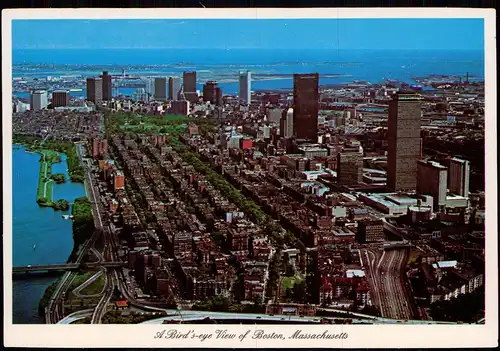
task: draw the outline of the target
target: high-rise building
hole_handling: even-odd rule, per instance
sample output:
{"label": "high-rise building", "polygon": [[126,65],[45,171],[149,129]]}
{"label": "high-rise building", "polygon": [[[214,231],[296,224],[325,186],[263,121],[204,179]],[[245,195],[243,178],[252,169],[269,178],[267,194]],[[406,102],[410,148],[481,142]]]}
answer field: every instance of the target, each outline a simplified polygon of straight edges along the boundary
{"label": "high-rise building", "polygon": [[217,82],[213,81],[208,81],[203,87],[203,99],[205,102],[209,102],[217,106],[221,106],[222,104],[222,94],[221,89],[217,86]]}
{"label": "high-rise building", "polygon": [[196,87],[196,73],[197,72],[194,71],[190,72],[183,72],[182,93],[183,91],[184,97],[185,99],[193,103],[196,103],[199,99],[198,93]]}
{"label": "high-rise building", "polygon": [[159,78],[155,78],[154,82],[155,92],[154,94],[155,100],[162,101],[166,100],[167,98],[167,90],[166,92],[167,86],[167,82],[166,78],[162,77],[157,77]]}
{"label": "high-rise building", "polygon": [[97,103],[101,102],[103,97],[102,86],[102,80],[103,79],[99,78],[89,77],[91,78],[87,78],[87,100],[92,102]]}
{"label": "high-rise building", "polygon": [[145,102],[149,101],[149,94],[147,94],[144,88],[137,88],[135,93],[132,94],[132,100],[135,101],[140,101]]}
{"label": "high-rise building", "polygon": [[317,143],[318,131],[319,95],[319,76],[318,72],[313,74],[294,74],[293,110],[294,115],[293,122],[293,131],[295,136],[300,139],[309,139]]}
{"label": "high-rise building", "polygon": [[183,89],[184,93],[192,93],[196,92],[196,74],[195,70],[190,72],[183,72]]}
{"label": "high-rise building", "polygon": [[145,81],[145,91],[148,95],[150,99],[153,99],[155,94],[155,82],[153,78],[147,78]]}
{"label": "high-rise building", "polygon": [[441,207],[446,206],[447,194],[447,168],[436,162],[419,160],[417,163],[417,185],[416,189],[418,195],[429,195],[433,197],[433,208],[437,210]]}
{"label": "high-rise building", "polygon": [[280,124],[280,135],[285,138],[288,139],[293,137],[294,125],[293,120],[294,122],[293,116],[294,118],[293,108],[283,109]]}
{"label": "high-rise building", "polygon": [[180,78],[176,77],[171,77],[169,78],[168,87],[168,99],[174,101],[180,100],[179,99],[179,95],[181,88],[181,83]]}
{"label": "high-rise building", "polygon": [[52,107],[64,107],[69,105],[69,92],[66,90],[57,90],[52,93]]}
{"label": "high-rise building", "polygon": [[388,187],[394,191],[402,191],[415,190],[417,182],[417,162],[421,157],[421,139],[420,135],[421,117],[421,97],[417,93],[401,91],[395,94],[389,106],[388,133],[387,183]]}
{"label": "high-rise building", "polygon": [[13,112],[16,113],[16,112],[19,113],[26,112],[24,111],[30,110],[30,104],[22,102],[23,101],[18,101],[17,103],[13,104]]}
{"label": "high-rise building", "polygon": [[456,158],[452,158],[449,162],[448,187],[450,192],[457,195],[468,197],[469,193],[470,171],[470,165],[469,161]]}
{"label": "high-rise building", "polygon": [[111,75],[108,74],[108,71],[104,71],[102,75],[102,97],[103,101],[111,101],[112,99],[112,79]]}
{"label": "high-rise building", "polygon": [[246,104],[250,105],[251,101],[251,73],[248,71],[244,72],[240,72],[239,77],[239,97],[240,101]]}
{"label": "high-rise building", "polygon": [[31,92],[30,98],[30,102],[31,110],[38,110],[45,109],[48,105],[48,98],[47,91],[45,90],[35,90]]}
{"label": "high-rise building", "polygon": [[337,165],[336,169],[337,175],[337,183],[344,185],[355,185],[361,183],[362,179],[363,163],[363,154],[360,148],[360,150],[356,152],[351,152],[347,151],[338,153],[337,156]]}

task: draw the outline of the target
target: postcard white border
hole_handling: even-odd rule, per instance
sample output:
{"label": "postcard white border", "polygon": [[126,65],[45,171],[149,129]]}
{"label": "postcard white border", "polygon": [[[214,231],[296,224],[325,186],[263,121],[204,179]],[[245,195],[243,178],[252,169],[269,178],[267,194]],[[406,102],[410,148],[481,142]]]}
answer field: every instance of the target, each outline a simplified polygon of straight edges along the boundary
{"label": "postcard white border", "polygon": [[[280,8],[236,9],[201,9],[14,9],[2,11],[2,55],[3,127],[2,144],[3,148],[4,270],[4,324],[5,346],[50,347],[171,347],[285,347],[289,348],[344,347],[348,348],[377,347],[391,348],[402,347],[481,347],[498,345],[497,219],[496,116],[496,16],[495,9],[443,8],[336,8],[284,9]],[[325,330],[349,333],[349,339],[340,341],[320,340],[255,341],[248,337],[244,342],[209,340],[202,343],[193,340],[155,340],[153,337],[157,331],[175,327],[171,325],[148,326],[144,325],[97,326],[81,325],[13,325],[11,309],[12,303],[12,284],[11,280],[12,260],[12,237],[7,233],[12,233],[12,174],[6,170],[12,170],[11,143],[12,50],[11,21],[15,19],[220,19],[329,18],[483,18],[485,27],[485,49],[486,155],[486,325],[420,325],[416,326],[398,325],[383,326],[379,325],[359,326],[340,325],[316,326],[267,326],[266,330],[290,335],[296,330],[321,332]],[[217,328],[226,328],[236,333],[246,330],[255,330],[260,326],[242,325],[174,325],[178,330],[186,331],[195,328],[199,332],[210,332]]]}

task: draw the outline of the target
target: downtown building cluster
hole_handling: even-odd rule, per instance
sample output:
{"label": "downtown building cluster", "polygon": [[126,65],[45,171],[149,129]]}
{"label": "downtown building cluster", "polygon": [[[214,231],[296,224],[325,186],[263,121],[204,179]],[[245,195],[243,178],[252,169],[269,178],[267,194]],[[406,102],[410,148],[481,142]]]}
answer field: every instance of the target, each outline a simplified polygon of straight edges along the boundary
{"label": "downtown building cluster", "polygon": [[[124,165],[123,172],[143,202],[144,210],[149,214],[144,217],[132,210],[131,204],[139,205],[127,196],[123,186],[118,188],[116,178],[122,173],[114,167],[105,166],[114,162],[106,157],[99,162],[102,180],[108,180],[108,185],[114,192],[114,196],[108,200],[115,224],[122,229],[126,242],[122,248],[128,262],[128,268],[134,271],[137,283],[146,291],[156,296],[165,297],[179,294],[183,299],[194,300],[224,294],[233,294],[238,284],[242,294],[237,299],[263,302],[269,262],[273,249],[267,237],[258,226],[251,221],[199,174],[166,145],[166,136],[144,136],[139,144],[130,139],[113,138],[112,143],[117,160]],[[215,232],[220,240],[216,242],[211,234]],[[236,260],[236,267],[229,264],[229,260]]]}
{"label": "downtown building cluster", "polygon": [[[106,141],[102,138],[89,139],[91,154],[98,162],[98,174],[113,223],[122,239],[121,256],[137,284],[136,294],[157,302],[173,298],[190,301],[221,295],[272,306],[294,305],[294,313],[314,314],[320,308],[342,308],[356,310],[375,307],[386,317],[428,319],[426,308],[435,301],[446,300],[482,287],[484,278],[484,196],[477,174],[481,169],[468,153],[482,133],[484,106],[480,87],[455,87],[459,92],[450,95],[446,103],[429,93],[412,91],[393,82],[379,85],[356,82],[338,88],[320,87],[318,73],[294,75],[294,91],[250,91],[250,72],[240,72],[238,97],[223,93],[217,82],[210,80],[197,92],[196,72],[185,72],[182,78],[155,78],[133,98],[117,97],[95,103],[112,112],[127,111],[161,119],[170,113],[188,116],[186,131],[178,139],[196,158],[174,150],[172,136],[161,132],[115,135]],[[217,174],[265,213],[267,222],[276,224],[272,231],[260,221],[252,207],[220,192],[230,186],[196,168],[198,161]],[[387,264],[395,273],[387,273],[401,293],[396,293],[387,286],[377,285],[386,278],[370,270],[369,253],[389,256],[398,266]],[[292,277],[304,281],[303,291],[284,284]],[[398,311],[379,303],[384,296]],[[216,128],[205,128],[206,120],[215,121]],[[431,148],[440,149],[440,154],[428,156]],[[33,115],[44,116],[51,113],[44,111]],[[94,81],[94,95],[100,92]]]}

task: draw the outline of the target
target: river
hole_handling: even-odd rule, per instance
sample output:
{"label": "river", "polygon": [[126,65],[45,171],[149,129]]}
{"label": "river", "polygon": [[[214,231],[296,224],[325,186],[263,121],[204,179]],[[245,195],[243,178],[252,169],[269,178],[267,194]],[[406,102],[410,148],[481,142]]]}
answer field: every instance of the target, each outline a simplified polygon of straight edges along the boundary
{"label": "river", "polygon": [[[65,211],[55,211],[51,208],[39,207],[36,202],[40,155],[35,153],[26,153],[24,147],[15,146],[12,151],[13,177],[13,266],[20,266],[40,264],[57,264],[66,262],[73,248],[72,227],[72,221],[62,219],[62,214],[69,214],[71,210]],[[22,277],[16,277],[13,282],[13,324],[33,324],[44,323],[43,318],[38,312],[39,299],[43,296],[45,289],[55,281],[58,277],[41,275],[28,278]],[[66,155],[62,154],[62,162],[52,165],[52,173],[64,173],[68,179],[66,183],[53,185],[53,200],[65,199],[72,203],[76,197],[85,196],[85,191],[82,183],[70,183],[67,171]]]}

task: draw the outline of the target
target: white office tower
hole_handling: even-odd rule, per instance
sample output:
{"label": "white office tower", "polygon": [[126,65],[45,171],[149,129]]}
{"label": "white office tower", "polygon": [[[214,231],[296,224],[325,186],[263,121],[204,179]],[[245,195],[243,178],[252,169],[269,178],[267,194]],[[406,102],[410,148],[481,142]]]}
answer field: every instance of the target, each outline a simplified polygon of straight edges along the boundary
{"label": "white office tower", "polygon": [[452,158],[449,165],[448,186],[449,190],[451,193],[465,197],[469,197],[470,167],[469,161],[456,158]]}
{"label": "white office tower", "polygon": [[292,137],[293,135],[293,108],[289,108],[284,110],[280,124],[280,135],[287,139]]}
{"label": "white office tower", "polygon": [[244,72],[240,72],[239,77],[239,97],[240,101],[249,105],[251,102],[251,74],[248,70]]}
{"label": "white office tower", "polygon": [[25,103],[21,101],[17,101],[16,103],[13,103],[13,112],[16,113],[20,113],[25,112],[28,110],[30,110],[30,104]]}
{"label": "white office tower", "polygon": [[46,90],[36,90],[32,92],[30,96],[30,102],[31,110],[39,110],[47,108],[48,104],[48,95]]}
{"label": "white office tower", "polygon": [[145,82],[145,93],[148,94],[148,95],[151,100],[154,96],[155,92],[155,80],[152,78],[147,78]]}

